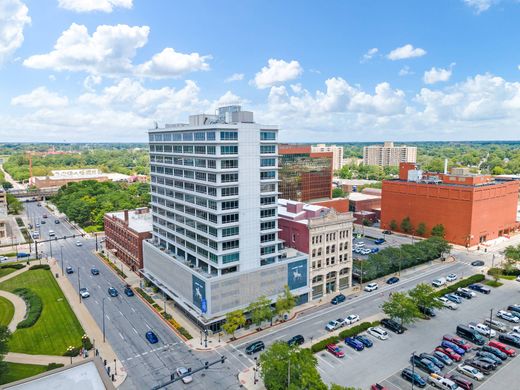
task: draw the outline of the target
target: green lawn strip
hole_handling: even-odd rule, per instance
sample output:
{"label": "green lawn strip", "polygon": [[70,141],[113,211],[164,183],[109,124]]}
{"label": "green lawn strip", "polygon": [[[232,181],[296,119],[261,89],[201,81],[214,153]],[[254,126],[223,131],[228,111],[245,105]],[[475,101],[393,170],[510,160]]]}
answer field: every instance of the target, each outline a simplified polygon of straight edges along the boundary
{"label": "green lawn strip", "polygon": [[1,296],[0,297],[0,325],[3,325],[8,326],[12,319],[14,315],[14,306],[12,302],[6,298]]}
{"label": "green lawn strip", "polygon": [[39,296],[43,302],[43,308],[40,318],[32,327],[19,329],[14,332],[10,341],[10,351],[31,354],[56,355],[63,355],[69,346],[81,347],[81,338],[84,332],[79,322],[50,271],[39,268],[39,270],[30,270],[0,284],[0,289],[11,291],[19,287],[24,287],[29,289]]}
{"label": "green lawn strip", "polygon": [[9,369],[8,373],[0,377],[0,385],[6,384],[27,378],[45,372],[49,369],[55,368],[44,365],[38,365],[6,362]]}
{"label": "green lawn strip", "polygon": [[491,280],[489,280],[484,283],[485,284],[489,286],[494,287],[494,288],[499,287],[503,285],[503,283],[497,281]]}
{"label": "green lawn strip", "polygon": [[514,280],[518,277],[514,275],[499,275],[500,280],[501,279],[510,280]]}
{"label": "green lawn strip", "polygon": [[16,271],[16,269],[12,268],[0,268],[0,277],[3,277],[10,274],[11,273]]}

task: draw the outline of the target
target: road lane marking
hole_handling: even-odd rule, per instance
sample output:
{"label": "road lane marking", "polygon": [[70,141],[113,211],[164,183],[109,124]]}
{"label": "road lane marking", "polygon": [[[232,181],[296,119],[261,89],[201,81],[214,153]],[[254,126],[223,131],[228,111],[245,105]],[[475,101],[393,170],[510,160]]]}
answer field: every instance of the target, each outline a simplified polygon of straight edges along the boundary
{"label": "road lane marking", "polygon": [[137,330],[133,327],[132,326],[133,331],[137,334],[138,334]]}
{"label": "road lane marking", "polygon": [[287,336],[288,335],[284,334],[279,336],[275,338],[273,339],[276,340],[283,338]]}
{"label": "road lane marking", "polygon": [[131,309],[135,314],[136,310],[132,307],[131,308]]}
{"label": "road lane marking", "polygon": [[129,361],[133,359],[134,358],[130,357],[125,360]]}
{"label": "road lane marking", "polygon": [[[224,350],[229,353],[229,356],[233,358],[239,362],[244,368],[249,368],[249,366],[247,365],[237,357],[233,355],[233,353],[229,351],[224,347]],[[215,351],[221,356],[226,356],[227,360],[229,360],[229,357],[226,355],[222,354],[217,350]]]}
{"label": "road lane marking", "polygon": [[124,340],[124,339],[123,335],[119,332],[120,337]]}
{"label": "road lane marking", "polygon": [[110,319],[108,315],[105,315],[105,317],[108,318],[106,319],[110,321]]}
{"label": "road lane marking", "polygon": [[251,359],[249,358],[247,354],[243,353],[233,345],[231,344],[229,344],[234,350],[246,358],[250,363],[254,365],[256,363]]}
{"label": "road lane marking", "polygon": [[142,352],[142,356],[144,356],[148,354],[148,352],[144,352],[143,354]]}

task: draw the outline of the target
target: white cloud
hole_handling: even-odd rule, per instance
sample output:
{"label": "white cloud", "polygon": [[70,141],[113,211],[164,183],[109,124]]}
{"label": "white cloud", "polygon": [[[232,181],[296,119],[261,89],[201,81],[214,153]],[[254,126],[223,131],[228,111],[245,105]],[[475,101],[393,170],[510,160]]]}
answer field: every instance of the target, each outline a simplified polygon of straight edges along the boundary
{"label": "white cloud", "polygon": [[400,69],[399,73],[399,76],[405,76],[414,74],[414,73],[408,65],[407,65]]}
{"label": "white cloud", "polygon": [[112,12],[114,8],[119,7],[129,9],[131,9],[133,5],[133,0],[58,0],[59,7],[69,10],[77,12],[86,12],[99,11],[108,13]]}
{"label": "white cloud", "polygon": [[371,60],[379,51],[379,49],[377,48],[371,48],[364,54],[362,59],[361,62],[366,62]]}
{"label": "white cloud", "polygon": [[427,53],[424,49],[420,48],[415,48],[410,43],[405,45],[397,48],[391,51],[387,56],[387,58],[393,61],[398,60],[423,56]]}
{"label": "white cloud", "polygon": [[498,0],[463,0],[466,5],[474,9],[477,14],[479,14],[483,12],[488,10],[492,5],[496,4],[500,1]]}
{"label": "white cloud", "polygon": [[227,92],[214,102],[213,101],[212,108],[214,109],[225,106],[232,105],[243,105],[248,103],[248,101],[241,98],[230,91],[227,91]]}
{"label": "white cloud", "polygon": [[202,56],[198,53],[185,54],[176,52],[173,48],[166,48],[161,52],[154,55],[151,60],[139,65],[136,70],[136,74],[157,78],[172,77],[176,77],[184,73],[198,71],[206,71],[210,69],[209,65],[206,61],[212,58],[211,56]]}
{"label": "white cloud", "polygon": [[439,68],[433,67],[429,70],[424,72],[423,81],[427,84],[433,84],[439,82],[444,82],[449,80],[452,74],[452,68],[454,64],[453,64],[447,69],[443,68]]}
{"label": "white cloud", "polygon": [[28,9],[25,4],[18,0],[2,0],[0,3],[0,66],[23,44],[24,38],[23,30],[26,24],[30,24],[31,19],[28,15]]}
{"label": "white cloud", "polygon": [[261,71],[256,74],[254,80],[254,85],[261,90],[299,77],[304,72],[298,61],[294,60],[287,62],[283,60],[269,59],[268,62],[268,66],[262,68]]}
{"label": "white cloud", "polygon": [[68,98],[60,96],[54,92],[50,92],[46,87],[42,86],[35,89],[28,94],[20,95],[15,97],[11,99],[11,105],[35,108],[40,107],[57,107],[66,106],[68,103]]}
{"label": "white cloud", "polygon": [[244,79],[244,74],[242,73],[235,73],[225,79],[225,82],[229,82],[240,81]]}

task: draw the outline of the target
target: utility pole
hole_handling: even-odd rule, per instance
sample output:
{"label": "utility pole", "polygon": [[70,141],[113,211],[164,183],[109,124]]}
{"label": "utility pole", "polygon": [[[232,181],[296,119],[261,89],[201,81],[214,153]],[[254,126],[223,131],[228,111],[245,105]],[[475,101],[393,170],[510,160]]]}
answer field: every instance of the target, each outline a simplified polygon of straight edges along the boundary
{"label": "utility pole", "polygon": [[52,252],[52,242],[53,241],[49,240],[50,254],[51,259],[53,257]]}

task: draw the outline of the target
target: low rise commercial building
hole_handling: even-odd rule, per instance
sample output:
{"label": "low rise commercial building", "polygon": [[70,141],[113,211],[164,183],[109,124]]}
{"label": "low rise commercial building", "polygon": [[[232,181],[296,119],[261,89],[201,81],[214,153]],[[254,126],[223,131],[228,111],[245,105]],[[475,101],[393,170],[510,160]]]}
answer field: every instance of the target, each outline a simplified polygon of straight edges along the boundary
{"label": "low rise commercial building", "polygon": [[313,204],[307,204],[284,199],[278,199],[278,213],[279,237],[285,241],[285,246],[294,248],[309,255],[311,287],[312,287],[311,298],[313,300],[321,298],[325,295],[340,292],[347,293],[352,285],[352,245],[353,217],[351,212],[339,213],[336,210]]}
{"label": "low rise commercial building", "polygon": [[50,172],[53,174],[46,176],[34,176],[29,179],[29,184],[39,189],[48,188],[58,188],[66,184],[73,182],[78,182],[88,180],[92,180],[100,182],[113,181],[120,182],[129,181],[130,176],[118,173],[103,173],[101,170],[93,168],[87,168],[83,169],[61,170],[54,170]]}
{"label": "low rise commercial building", "polygon": [[147,239],[151,238],[152,224],[152,216],[148,208],[141,208],[133,210],[126,210],[115,212],[105,214],[104,218],[105,242],[106,250],[112,253],[135,272],[143,268],[143,241]]}

